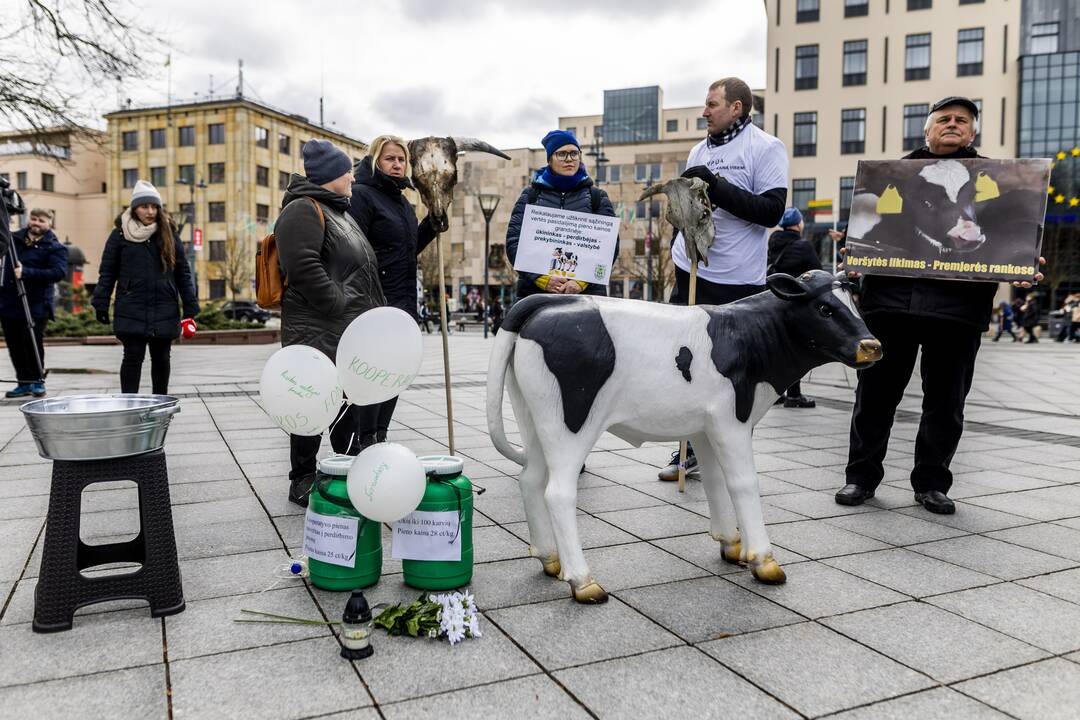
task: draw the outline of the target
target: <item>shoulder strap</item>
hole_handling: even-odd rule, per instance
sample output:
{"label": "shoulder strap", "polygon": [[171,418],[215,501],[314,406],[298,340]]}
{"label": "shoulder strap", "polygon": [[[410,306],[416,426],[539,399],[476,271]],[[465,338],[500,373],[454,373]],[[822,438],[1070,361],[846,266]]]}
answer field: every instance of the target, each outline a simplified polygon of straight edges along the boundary
{"label": "shoulder strap", "polygon": [[589,187],[591,199],[591,210],[592,214],[598,214],[601,202],[601,190],[594,185]]}
{"label": "shoulder strap", "polygon": [[789,243],[784,247],[774,261],[770,263],[767,269],[767,273],[770,274],[776,272],[776,268],[788,250],[794,243]]}
{"label": "shoulder strap", "polygon": [[325,231],[325,219],[323,211],[320,203],[311,197],[306,197],[315,207],[319,215],[320,219],[320,224]]}

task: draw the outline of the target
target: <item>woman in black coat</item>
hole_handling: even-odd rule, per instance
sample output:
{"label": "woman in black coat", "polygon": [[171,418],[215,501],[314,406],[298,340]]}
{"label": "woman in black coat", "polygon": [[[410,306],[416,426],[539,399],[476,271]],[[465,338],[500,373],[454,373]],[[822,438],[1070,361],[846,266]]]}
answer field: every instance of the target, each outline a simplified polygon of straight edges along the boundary
{"label": "woman in black coat", "polygon": [[[383,135],[374,139],[369,147],[369,152],[356,167],[349,211],[374,249],[378,260],[379,278],[387,305],[399,308],[409,314],[414,320],[418,320],[417,273],[417,257],[445,227],[437,227],[432,224],[430,215],[418,223],[414,209],[401,191],[412,186],[406,174],[410,164],[407,143],[398,136]],[[388,429],[397,401],[396,397],[382,403],[359,407],[359,441],[361,448],[386,439]]]}
{"label": "woman in black coat", "polygon": [[92,302],[99,321],[108,325],[110,318],[110,300],[116,287],[116,296],[113,312],[113,330],[125,347],[120,372],[122,393],[138,393],[145,351],[150,348],[152,389],[154,394],[168,394],[171,343],[180,335],[181,302],[185,319],[198,315],[199,306],[190,268],[172,220],[162,207],[160,193],[149,183],[141,180],[136,183],[129,207],[118,217],[104,249]]}

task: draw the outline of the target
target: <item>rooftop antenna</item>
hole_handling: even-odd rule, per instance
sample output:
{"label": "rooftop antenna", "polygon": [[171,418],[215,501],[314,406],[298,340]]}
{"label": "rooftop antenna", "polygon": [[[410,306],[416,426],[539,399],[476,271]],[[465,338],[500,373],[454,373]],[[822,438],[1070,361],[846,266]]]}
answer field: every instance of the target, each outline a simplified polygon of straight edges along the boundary
{"label": "rooftop antenna", "polygon": [[243,60],[239,58],[238,63],[238,71],[239,73],[238,78],[237,93],[237,98],[243,98]]}
{"label": "rooftop antenna", "polygon": [[319,109],[319,126],[325,126],[324,119],[324,55],[321,49],[320,56],[320,86]]}
{"label": "rooftop antenna", "polygon": [[213,97],[214,86],[213,83],[213,74],[209,74],[209,86],[208,95],[211,100]]}

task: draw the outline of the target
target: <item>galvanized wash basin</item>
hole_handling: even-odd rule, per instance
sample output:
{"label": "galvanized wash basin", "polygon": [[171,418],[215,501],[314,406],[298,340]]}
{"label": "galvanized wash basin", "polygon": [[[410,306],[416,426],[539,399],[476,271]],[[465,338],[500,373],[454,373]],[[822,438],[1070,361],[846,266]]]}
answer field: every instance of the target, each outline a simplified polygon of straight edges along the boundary
{"label": "galvanized wash basin", "polygon": [[53,460],[96,460],[134,456],[163,447],[171,416],[180,411],[179,398],[164,395],[108,394],[104,395],[84,395],[42,399],[29,402],[20,407],[41,456]]}

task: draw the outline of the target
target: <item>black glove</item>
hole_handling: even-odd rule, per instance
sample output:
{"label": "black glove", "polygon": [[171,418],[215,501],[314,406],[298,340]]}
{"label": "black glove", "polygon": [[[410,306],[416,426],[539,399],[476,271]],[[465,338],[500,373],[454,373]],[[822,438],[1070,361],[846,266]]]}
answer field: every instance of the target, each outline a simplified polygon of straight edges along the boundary
{"label": "black glove", "polygon": [[110,319],[108,310],[96,309],[96,318],[99,323],[107,325],[110,324]]}
{"label": "black glove", "polygon": [[449,228],[449,221],[447,216],[444,214],[440,221],[436,219],[433,215],[429,213],[424,220],[435,233],[440,233],[447,232]]}
{"label": "black glove", "polygon": [[710,171],[704,165],[697,165],[686,169],[681,176],[685,178],[696,178],[700,179],[708,185],[707,192],[709,198],[714,207],[720,206],[720,200],[718,191],[721,178]]}

